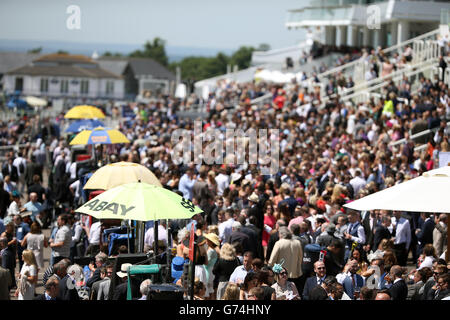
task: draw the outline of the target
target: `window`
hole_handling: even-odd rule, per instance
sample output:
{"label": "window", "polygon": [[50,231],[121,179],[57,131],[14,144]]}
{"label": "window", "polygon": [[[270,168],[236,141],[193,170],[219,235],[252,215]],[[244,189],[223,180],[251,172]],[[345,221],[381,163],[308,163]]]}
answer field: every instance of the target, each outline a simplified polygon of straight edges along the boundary
{"label": "window", "polygon": [[89,91],[89,81],[87,80],[81,80],[80,87],[80,93],[83,94],[87,94]]}
{"label": "window", "polygon": [[114,90],[114,81],[107,81],[106,84],[106,94],[108,95],[113,94]]}
{"label": "window", "polygon": [[69,81],[67,80],[61,80],[60,87],[60,93],[68,93],[68,87]]}
{"label": "window", "polygon": [[48,86],[49,80],[46,78],[41,78],[40,83],[40,91],[43,92],[48,92]]}

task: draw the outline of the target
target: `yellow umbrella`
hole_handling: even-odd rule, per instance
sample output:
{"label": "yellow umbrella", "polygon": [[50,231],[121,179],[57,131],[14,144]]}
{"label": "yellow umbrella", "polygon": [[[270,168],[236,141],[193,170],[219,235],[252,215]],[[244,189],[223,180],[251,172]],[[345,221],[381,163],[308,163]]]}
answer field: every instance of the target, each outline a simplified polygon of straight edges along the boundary
{"label": "yellow umbrella", "polygon": [[162,187],[162,185],[155,175],[150,170],[144,166],[136,163],[128,162],[119,162],[117,163],[109,164],[98,169],[85,184],[84,189],[95,189],[108,190],[120,185],[135,182],[141,182]]}
{"label": "yellow umbrella", "polygon": [[70,145],[78,145],[101,144],[109,144],[128,143],[130,142],[124,134],[117,130],[108,128],[98,127],[91,130],[84,130],[75,136],[70,143]]}
{"label": "yellow umbrella", "polygon": [[93,106],[85,105],[80,105],[72,108],[68,111],[64,117],[64,118],[69,119],[94,119],[105,118],[105,116],[103,112],[98,108]]}

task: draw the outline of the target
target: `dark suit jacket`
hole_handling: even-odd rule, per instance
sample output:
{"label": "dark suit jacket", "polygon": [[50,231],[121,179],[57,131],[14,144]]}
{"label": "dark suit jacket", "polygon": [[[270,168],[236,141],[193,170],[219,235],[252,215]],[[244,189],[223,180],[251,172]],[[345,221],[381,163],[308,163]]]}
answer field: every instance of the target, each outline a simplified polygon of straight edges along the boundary
{"label": "dark suit jacket", "polygon": [[417,237],[420,242],[419,248],[423,248],[426,244],[432,244],[433,242],[433,232],[435,225],[435,224],[432,218],[431,218],[424,222],[424,223],[421,230],[417,235]]}
{"label": "dark suit jacket", "polygon": [[[78,293],[75,287],[71,289],[67,286],[68,282],[73,280],[69,279],[69,275],[66,275],[59,283],[59,292],[58,296],[59,300],[70,301],[76,301],[80,300]],[[75,283],[72,284],[75,286]]]}
{"label": "dark suit jacket", "polygon": [[0,219],[3,219],[6,215],[7,217],[7,210],[11,202],[10,198],[10,194],[3,188],[3,183],[0,187]]}
{"label": "dark suit jacket", "polygon": [[375,228],[375,232],[373,240],[373,245],[372,249],[375,251],[377,250],[378,246],[383,239],[389,239],[391,238],[391,234],[389,230],[383,226],[381,225],[380,225]]}
{"label": "dark suit jacket", "polygon": [[8,175],[9,175],[11,179],[11,181],[16,182],[18,181],[18,173],[17,168],[13,165],[11,165],[11,170],[9,169],[9,165],[7,164],[5,164],[2,169],[3,178],[4,177]]}
{"label": "dark suit jacket", "polygon": [[324,288],[321,286],[317,285],[311,289],[309,297],[309,300],[329,300],[328,295]]}
{"label": "dark suit jacket", "polygon": [[251,227],[247,226],[243,226],[240,231],[245,234],[249,237],[248,242],[249,240],[249,246],[251,249],[249,250],[253,252],[255,258],[262,258],[261,253],[258,247],[258,243],[261,243],[261,241],[258,241],[258,235],[255,230]]}
{"label": "dark suit jacket", "polygon": [[[45,298],[45,294],[39,294],[41,295],[37,295],[33,300],[46,301],[47,301],[46,296]],[[57,297],[55,300],[58,301],[62,301]]]}
{"label": "dark suit jacket", "polygon": [[251,251],[255,253],[253,250],[255,248],[252,248],[250,244],[250,240],[248,235],[240,231],[233,231],[227,241],[230,244],[234,244],[232,243],[237,242],[241,243],[242,247],[244,252],[249,251]]}
{"label": "dark suit jacket", "polygon": [[391,294],[391,299],[394,300],[406,300],[408,293],[408,289],[406,284],[404,280],[400,280],[393,284],[391,288],[389,290]]}
{"label": "dark suit jacket", "polygon": [[362,223],[364,230],[366,238],[366,244],[369,244],[373,250],[373,251],[377,251],[375,250],[373,245],[374,243],[374,232],[376,229],[376,218],[375,220],[375,224],[373,229],[371,229],[370,222],[370,213],[367,213]]}
{"label": "dark suit jacket", "polygon": [[0,300],[10,300],[9,291],[12,285],[12,278],[9,270],[4,268],[0,267]]}
{"label": "dark suit jacket", "polygon": [[311,300],[310,298],[311,290],[317,286],[318,286],[317,279],[317,278],[315,275],[308,278],[307,279],[303,290],[302,299],[305,300]]}
{"label": "dark suit jacket", "polygon": [[100,275],[100,268],[97,268],[92,275],[88,280],[85,285],[91,288],[94,282],[101,280]]}
{"label": "dark suit jacket", "polygon": [[267,247],[266,257],[268,261],[268,259],[269,259],[273,250],[275,243],[279,240],[279,236],[278,232],[276,232],[272,234],[271,233]]}

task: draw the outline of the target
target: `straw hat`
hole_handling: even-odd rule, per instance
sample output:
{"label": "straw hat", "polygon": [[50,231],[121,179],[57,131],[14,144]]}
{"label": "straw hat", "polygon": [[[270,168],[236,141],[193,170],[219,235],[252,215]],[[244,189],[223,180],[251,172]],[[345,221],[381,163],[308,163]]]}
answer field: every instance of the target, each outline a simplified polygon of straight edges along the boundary
{"label": "straw hat", "polygon": [[121,278],[125,277],[126,276],[127,276],[128,269],[133,265],[130,263],[123,263],[121,266],[121,271],[120,271],[115,274]]}
{"label": "straw hat", "polygon": [[220,241],[218,235],[214,233],[206,233],[208,234],[204,234],[204,237],[208,240],[210,241],[217,246],[221,245],[220,244]]}
{"label": "straw hat", "polygon": [[257,194],[256,193],[252,193],[248,198],[248,200],[254,202],[258,202],[259,200],[259,198]]}

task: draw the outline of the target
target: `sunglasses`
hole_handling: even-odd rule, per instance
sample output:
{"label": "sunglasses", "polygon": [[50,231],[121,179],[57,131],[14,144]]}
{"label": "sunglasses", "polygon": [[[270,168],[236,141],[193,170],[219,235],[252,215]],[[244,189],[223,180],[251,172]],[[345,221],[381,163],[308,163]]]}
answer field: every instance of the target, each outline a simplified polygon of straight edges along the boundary
{"label": "sunglasses", "polygon": [[287,275],[287,272],[281,272],[280,275],[285,276],[283,275]]}

